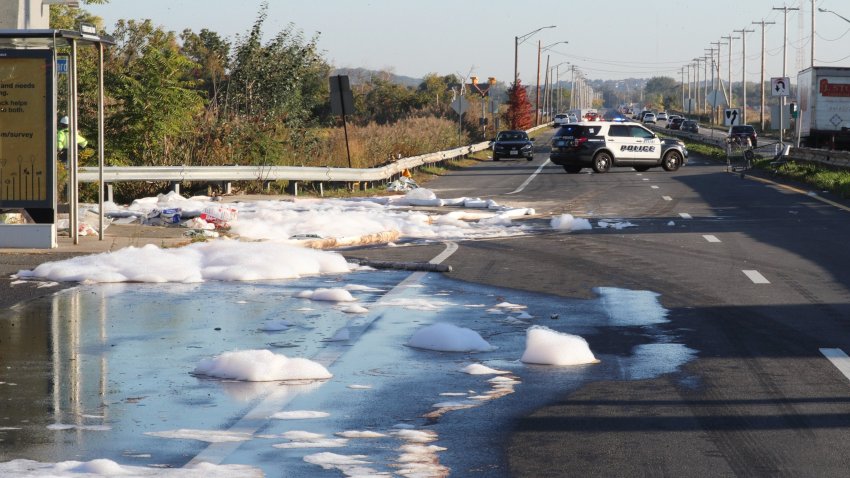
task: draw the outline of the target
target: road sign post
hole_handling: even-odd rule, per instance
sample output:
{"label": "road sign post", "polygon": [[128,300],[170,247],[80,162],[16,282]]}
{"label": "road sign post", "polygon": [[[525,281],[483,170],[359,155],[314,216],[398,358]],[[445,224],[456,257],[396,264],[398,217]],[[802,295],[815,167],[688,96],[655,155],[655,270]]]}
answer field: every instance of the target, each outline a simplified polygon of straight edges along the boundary
{"label": "road sign post", "polygon": [[338,75],[329,78],[330,94],[332,113],[342,117],[349,169],[352,167],[350,152],[349,141],[347,133],[346,114],[353,112],[354,108],[353,95],[350,86],[348,75]]}
{"label": "road sign post", "polygon": [[779,118],[780,144],[783,144],[784,138],[784,114],[785,98],[790,96],[790,87],[791,85],[789,77],[773,77],[771,80],[771,96],[776,97],[780,97],[780,113]]}

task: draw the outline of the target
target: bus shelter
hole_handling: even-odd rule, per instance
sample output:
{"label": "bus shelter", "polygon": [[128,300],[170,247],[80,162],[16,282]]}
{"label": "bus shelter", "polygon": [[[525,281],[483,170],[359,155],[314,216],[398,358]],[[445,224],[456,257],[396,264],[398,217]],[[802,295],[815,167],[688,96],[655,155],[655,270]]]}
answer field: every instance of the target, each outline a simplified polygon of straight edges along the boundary
{"label": "bus shelter", "polygon": [[104,218],[103,214],[104,118],[104,56],[106,47],[113,44],[112,38],[99,36],[93,26],[83,25],[79,31],[46,29],[32,30],[0,30],[0,210],[24,210],[34,223],[25,224],[0,224],[0,248],[57,248],[57,217],[58,205],[57,182],[57,97],[59,81],[67,81],[67,115],[69,120],[67,165],[68,173],[69,234],[74,244],[79,244],[79,206],[77,173],[79,158],[75,140],[78,130],[78,55],[81,47],[94,47],[97,52],[97,160],[100,173],[99,190],[99,239],[103,240]]}

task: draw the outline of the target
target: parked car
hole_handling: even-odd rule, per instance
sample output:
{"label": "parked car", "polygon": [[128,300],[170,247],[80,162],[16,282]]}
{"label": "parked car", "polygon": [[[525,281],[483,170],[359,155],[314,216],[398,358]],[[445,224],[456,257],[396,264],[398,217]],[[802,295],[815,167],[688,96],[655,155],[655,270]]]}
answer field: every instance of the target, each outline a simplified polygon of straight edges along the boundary
{"label": "parked car", "polygon": [[700,130],[698,122],[691,120],[686,120],[682,122],[680,127],[681,131],[693,133],[699,133]]}
{"label": "parked car", "polygon": [[749,125],[734,125],[730,127],[727,138],[731,141],[740,142],[738,143],[745,144],[748,139],[753,148],[757,147],[757,135],[753,126]]}
{"label": "parked car", "polygon": [[666,112],[659,112],[657,115],[657,121],[668,121],[668,116]]}
{"label": "parked car", "polygon": [[570,124],[560,128],[554,135],[551,146],[550,162],[562,166],[567,173],[579,173],[583,167],[590,167],[597,173],[607,172],[613,166],[629,166],[638,171],[645,171],[654,167],[661,167],[667,171],[674,171],[687,163],[688,151],[683,142],[674,138],[659,138],[656,134],[639,124],[632,122],[606,122],[590,123],[585,122],[577,124]]}
{"label": "parked car", "polygon": [[506,130],[498,133],[492,144],[492,155],[494,161],[498,161],[502,158],[511,157],[523,157],[529,161],[533,160],[533,138],[529,138],[528,134],[524,131],[518,130]]}
{"label": "parked car", "polygon": [[680,117],[675,117],[673,118],[668,120],[666,127],[669,129],[674,130],[680,130],[681,126],[684,121],[684,119]]}
{"label": "parked car", "polygon": [[656,124],[656,115],[653,113],[646,113],[643,117],[642,123],[646,124]]}
{"label": "parked car", "polygon": [[560,127],[569,122],[569,116],[566,114],[558,114],[554,116],[553,124],[554,122],[554,127]]}

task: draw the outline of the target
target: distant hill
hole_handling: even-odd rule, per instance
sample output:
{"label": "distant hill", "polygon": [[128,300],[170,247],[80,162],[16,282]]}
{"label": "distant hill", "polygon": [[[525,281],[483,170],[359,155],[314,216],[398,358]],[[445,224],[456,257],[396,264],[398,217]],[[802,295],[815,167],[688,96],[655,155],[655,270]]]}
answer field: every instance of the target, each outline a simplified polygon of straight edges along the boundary
{"label": "distant hill", "polygon": [[417,87],[422,83],[423,79],[399,75],[390,72],[364,69],[365,68],[341,68],[333,70],[332,75],[348,75],[352,84],[360,84],[368,82],[373,78],[383,78],[393,83],[404,85],[404,86]]}

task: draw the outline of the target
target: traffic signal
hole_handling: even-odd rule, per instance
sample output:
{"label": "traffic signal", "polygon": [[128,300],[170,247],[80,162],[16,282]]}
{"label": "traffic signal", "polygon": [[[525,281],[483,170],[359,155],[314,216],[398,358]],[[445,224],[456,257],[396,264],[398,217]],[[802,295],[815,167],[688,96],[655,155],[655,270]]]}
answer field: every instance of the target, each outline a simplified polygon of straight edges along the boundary
{"label": "traffic signal", "polygon": [[792,118],[797,118],[798,116],[798,109],[797,104],[793,102],[789,104],[789,108],[790,112]]}

